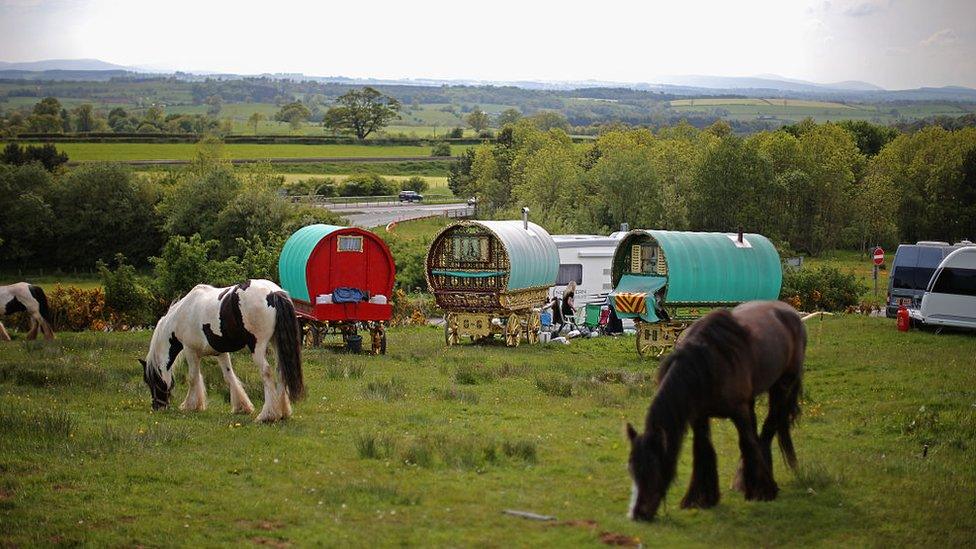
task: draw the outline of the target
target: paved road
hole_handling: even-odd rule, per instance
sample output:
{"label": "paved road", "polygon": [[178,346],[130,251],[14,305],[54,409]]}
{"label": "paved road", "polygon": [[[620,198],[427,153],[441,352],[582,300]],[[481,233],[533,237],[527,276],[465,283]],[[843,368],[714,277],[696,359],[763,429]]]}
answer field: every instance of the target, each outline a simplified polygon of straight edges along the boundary
{"label": "paved road", "polygon": [[399,221],[441,215],[447,215],[461,217],[472,212],[465,203],[426,205],[412,204],[354,205],[328,205],[329,209],[346,217],[352,225],[366,228],[386,225],[392,221]]}

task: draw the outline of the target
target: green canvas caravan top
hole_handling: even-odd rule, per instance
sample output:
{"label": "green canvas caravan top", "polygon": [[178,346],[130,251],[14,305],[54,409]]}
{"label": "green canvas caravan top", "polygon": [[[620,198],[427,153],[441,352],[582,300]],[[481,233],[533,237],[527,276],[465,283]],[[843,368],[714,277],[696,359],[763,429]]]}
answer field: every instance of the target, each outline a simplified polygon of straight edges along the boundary
{"label": "green canvas caravan top", "polygon": [[782,269],[778,252],[768,239],[758,234],[742,234],[728,233],[693,232],[650,230],[635,230],[628,233],[619,243],[613,259],[612,281],[615,289],[623,283],[632,288],[641,286],[633,277],[664,277],[663,296],[664,306],[709,306],[730,305],[752,300],[778,299],[782,282]]}

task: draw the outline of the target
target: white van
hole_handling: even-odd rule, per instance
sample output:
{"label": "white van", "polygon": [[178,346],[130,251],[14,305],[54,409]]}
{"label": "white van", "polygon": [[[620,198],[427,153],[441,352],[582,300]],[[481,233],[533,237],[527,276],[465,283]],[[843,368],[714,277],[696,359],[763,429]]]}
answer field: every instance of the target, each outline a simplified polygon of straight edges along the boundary
{"label": "white van", "polygon": [[558,251],[560,262],[559,271],[556,283],[550,291],[550,297],[562,297],[563,292],[571,280],[577,284],[575,294],[575,305],[578,310],[588,303],[603,303],[611,289],[611,264],[617,245],[626,232],[616,232],[608,236],[571,234],[552,235]]}
{"label": "white van", "polygon": [[919,315],[926,325],[976,329],[976,246],[960,247],[945,257],[935,271],[922,298]]}

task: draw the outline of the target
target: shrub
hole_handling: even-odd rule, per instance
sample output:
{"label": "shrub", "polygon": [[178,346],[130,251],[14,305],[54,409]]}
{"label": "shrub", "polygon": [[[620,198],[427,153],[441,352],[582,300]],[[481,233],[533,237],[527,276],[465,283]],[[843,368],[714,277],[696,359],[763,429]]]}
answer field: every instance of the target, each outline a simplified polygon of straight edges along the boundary
{"label": "shrub", "polygon": [[439,142],[432,147],[431,154],[432,157],[445,156],[451,156],[452,151],[449,143],[443,142]]}
{"label": "shrub", "polygon": [[247,278],[245,270],[235,256],[220,262],[211,258],[212,251],[219,245],[215,240],[204,241],[198,233],[188,238],[181,236],[172,236],[163,247],[160,257],[154,257],[150,259],[154,266],[157,293],[162,299],[169,300],[181,296],[198,284],[204,283],[216,286],[227,286]]}
{"label": "shrub", "polygon": [[817,269],[794,270],[788,269],[784,272],[783,283],[780,298],[800,310],[809,311],[817,310],[834,311],[841,311],[849,307],[857,305],[860,297],[868,288],[852,273],[842,273],[835,267],[823,266]]}
{"label": "shrub", "polygon": [[54,172],[61,166],[67,163],[69,159],[66,153],[58,151],[54,145],[49,143],[41,145],[29,145],[23,148],[19,145],[15,143],[11,143],[5,146],[0,156],[0,162],[15,165],[23,165],[38,162],[49,172]]}
{"label": "shrub", "polygon": [[388,196],[396,194],[397,188],[395,183],[376,174],[366,173],[352,175],[344,182],[339,191],[340,196]]}
{"label": "shrub", "polygon": [[401,183],[401,189],[413,191],[420,193],[425,192],[429,186],[428,182],[423,177],[417,176],[413,176]]}
{"label": "shrub", "polygon": [[449,132],[448,137],[458,139],[463,138],[464,134],[464,129],[460,127],[455,127]]}
{"label": "shrub", "polygon": [[104,291],[100,288],[84,289],[76,287],[64,287],[59,284],[48,295],[52,318],[53,328],[57,331],[78,331],[93,330],[100,331],[108,327]]}
{"label": "shrub", "polygon": [[138,282],[135,268],[127,263],[123,254],[117,254],[115,260],[116,266],[115,270],[110,269],[108,264],[99,261],[97,265],[105,292],[105,305],[112,311],[117,314],[122,321],[130,325],[150,325],[154,319],[154,299],[150,290]]}

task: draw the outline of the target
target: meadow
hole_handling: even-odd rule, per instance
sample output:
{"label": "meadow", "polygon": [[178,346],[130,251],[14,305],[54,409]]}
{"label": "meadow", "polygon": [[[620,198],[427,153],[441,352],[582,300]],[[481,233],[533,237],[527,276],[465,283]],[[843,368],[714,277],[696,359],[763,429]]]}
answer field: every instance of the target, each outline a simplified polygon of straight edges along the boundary
{"label": "meadow", "polygon": [[[0,545],[273,545],[600,546],[602,541],[649,545],[726,546],[819,545],[823,546],[970,545],[976,534],[976,461],[971,458],[976,439],[976,337],[897,331],[890,320],[844,315],[810,323],[803,416],[794,433],[801,466],[795,474],[775,460],[781,496],[772,503],[751,503],[727,489],[739,456],[733,427],[726,421],[712,422],[724,499],[713,511],[688,511],[677,508],[690,474],[690,443],[683,452],[675,485],[656,523],[633,523],[624,516],[631,491],[625,465],[628,449],[622,429],[625,420],[640,425],[654,390],[655,362],[636,360],[632,337],[575,341],[569,346],[443,346],[443,333],[434,327],[391,328],[387,356],[353,356],[326,349],[306,350],[304,364],[308,394],[290,421],[268,427],[229,413],[228,394],[214,362],[205,363],[210,408],[202,413],[152,412],[136,358],[144,356],[150,333],[63,333],[53,344],[15,341],[0,346]],[[234,364],[257,407],[261,405],[260,379],[245,355],[237,354]],[[504,515],[505,508],[556,516],[556,521],[540,522]],[[185,368],[179,366],[173,407],[183,399]]]}
{"label": "meadow", "polygon": [[670,100],[669,109],[679,113],[688,113],[701,112],[708,113],[725,111],[728,118],[744,120],[753,119],[759,116],[773,117],[795,123],[809,116],[818,122],[858,119],[876,121],[884,123],[896,122],[901,118],[913,119],[940,115],[959,116],[972,111],[971,107],[952,104],[924,103],[916,103],[901,105],[842,103],[791,99],[718,98]]}
{"label": "meadow", "polygon": [[[276,158],[319,158],[418,157],[430,156],[431,147],[406,145],[387,145],[381,146],[342,144],[307,145],[303,144],[225,144],[223,148],[225,157],[229,159],[249,159],[260,160]],[[193,143],[58,143],[57,148],[68,154],[70,160],[77,162],[104,161],[172,160],[190,160],[196,155],[197,145]],[[452,150],[453,156],[459,154],[470,145],[453,145]]]}

